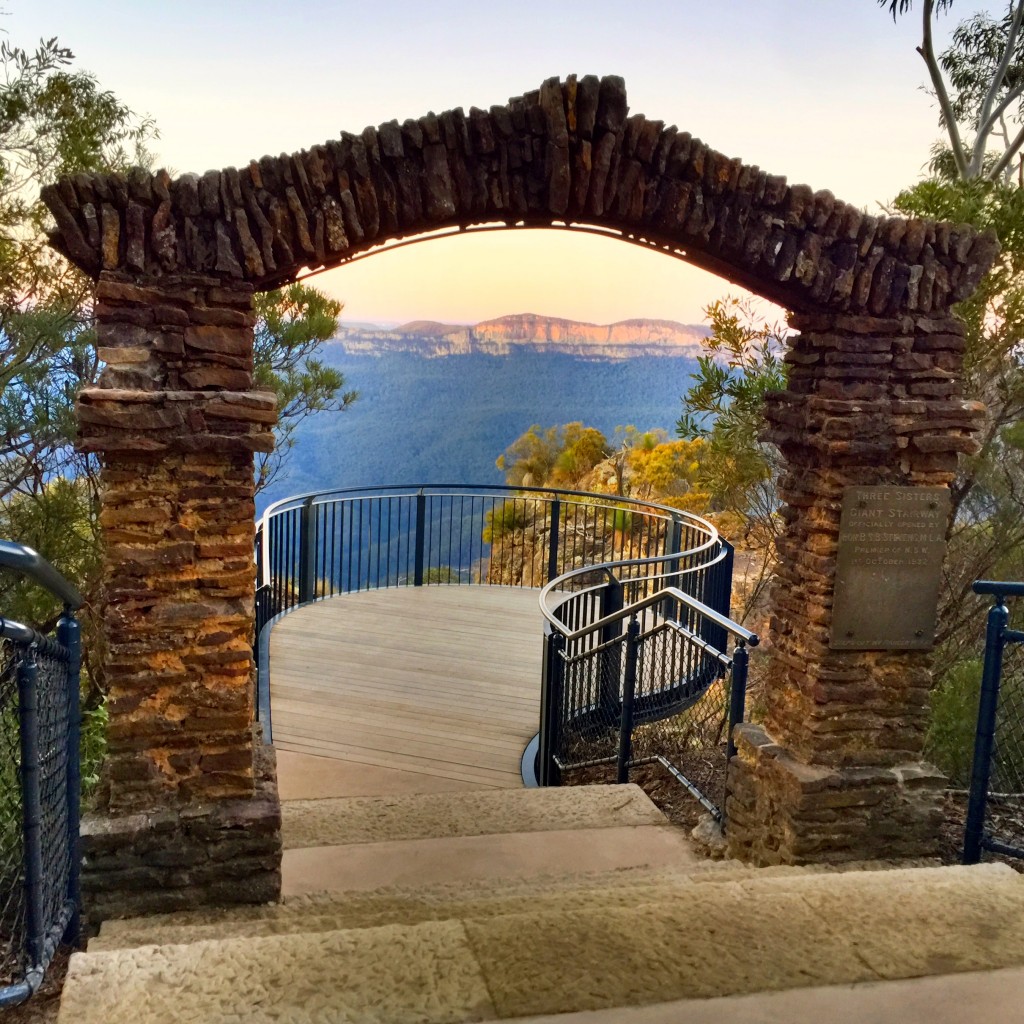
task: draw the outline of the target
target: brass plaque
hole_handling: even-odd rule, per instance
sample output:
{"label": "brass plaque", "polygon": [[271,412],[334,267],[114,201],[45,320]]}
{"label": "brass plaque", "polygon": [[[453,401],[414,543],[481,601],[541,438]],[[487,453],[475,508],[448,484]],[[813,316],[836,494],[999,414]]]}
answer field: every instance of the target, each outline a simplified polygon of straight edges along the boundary
{"label": "brass plaque", "polygon": [[950,496],[947,487],[847,487],[843,493],[830,648],[854,650],[929,649],[934,643],[942,562],[946,548],[945,535],[950,508]]}

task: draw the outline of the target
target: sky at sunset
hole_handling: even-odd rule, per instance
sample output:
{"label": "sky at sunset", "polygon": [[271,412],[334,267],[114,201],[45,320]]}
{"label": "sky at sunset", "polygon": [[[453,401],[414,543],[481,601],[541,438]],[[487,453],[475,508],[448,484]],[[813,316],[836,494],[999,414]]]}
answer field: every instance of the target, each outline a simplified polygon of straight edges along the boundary
{"label": "sky at sunset", "polygon": [[[180,0],[158,4],[148,0],[7,0],[0,22],[10,44],[30,47],[41,37],[56,36],[76,54],[75,67],[89,71],[135,111],[150,115],[159,127],[158,163],[177,173],[243,165],[252,158],[304,148],[365,126],[447,109],[503,103],[557,74],[619,74],[626,80],[631,110],[679,126],[724,153],[877,212],[882,204],[921,176],[938,129],[923,62],[914,50],[921,29],[917,11],[896,23],[872,0],[662,0],[658,3],[578,0],[459,3],[415,0],[291,0]],[[401,321],[424,318],[464,323],[524,311],[604,323],[635,316],[700,322],[702,307],[735,287],[674,259],[609,239],[546,229],[443,239],[381,253],[314,278],[314,284],[345,302],[344,320]],[[959,0],[936,37],[940,46],[957,20],[986,5]]]}

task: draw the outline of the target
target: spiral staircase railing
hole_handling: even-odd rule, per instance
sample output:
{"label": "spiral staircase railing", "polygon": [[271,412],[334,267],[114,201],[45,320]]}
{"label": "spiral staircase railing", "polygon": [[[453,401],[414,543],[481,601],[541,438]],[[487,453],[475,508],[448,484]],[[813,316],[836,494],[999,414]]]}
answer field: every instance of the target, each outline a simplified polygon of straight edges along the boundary
{"label": "spiral staircase railing", "polygon": [[[758,638],[729,619],[733,550],[711,523],[694,514],[654,502],[559,489],[463,485],[414,485],[339,489],[299,495],[270,505],[257,525],[258,710],[267,740],[272,737],[272,709],[269,696],[269,627],[280,616],[310,602],[361,590],[400,586],[493,585],[538,588],[545,621],[543,689],[539,731],[522,761],[527,784],[558,784],[564,771],[615,762],[620,782],[634,766],[658,759],[633,750],[635,729],[689,712],[713,691],[716,708],[723,699],[730,709],[718,725],[716,745],[722,749],[744,710],[734,676]],[[709,796],[680,768],[663,756],[660,761],[720,819],[722,800]],[[731,639],[738,647],[733,655],[726,653]]]}

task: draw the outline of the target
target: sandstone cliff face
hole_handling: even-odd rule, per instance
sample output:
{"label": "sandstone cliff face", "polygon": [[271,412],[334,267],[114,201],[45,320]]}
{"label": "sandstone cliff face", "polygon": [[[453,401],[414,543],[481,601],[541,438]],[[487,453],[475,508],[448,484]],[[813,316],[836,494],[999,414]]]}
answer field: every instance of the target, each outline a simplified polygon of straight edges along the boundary
{"label": "sandstone cliff face", "polygon": [[604,326],[526,313],[507,316],[469,326],[451,325],[428,321],[415,321],[390,330],[341,326],[335,340],[348,354],[381,354],[387,352],[407,352],[432,357],[468,354],[507,355],[515,351],[549,352],[603,360],[620,360],[641,356],[684,356],[694,358],[701,353],[700,341],[708,332],[704,327],[663,320],[631,319]]}

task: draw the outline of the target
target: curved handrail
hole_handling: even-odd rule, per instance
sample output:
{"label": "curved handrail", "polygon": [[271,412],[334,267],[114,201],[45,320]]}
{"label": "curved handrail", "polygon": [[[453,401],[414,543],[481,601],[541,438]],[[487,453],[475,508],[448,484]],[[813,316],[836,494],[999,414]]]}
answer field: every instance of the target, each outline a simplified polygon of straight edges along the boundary
{"label": "curved handrail", "polygon": [[[717,536],[698,547],[679,552],[639,559],[623,560],[578,568],[558,576],[542,588],[539,598],[541,611],[546,620],[569,640],[579,638],[590,632],[628,617],[631,611],[636,612],[657,603],[670,593],[686,597],[685,602],[701,615],[705,609],[714,623],[723,627],[738,625],[676,588],[666,587],[650,597],[625,607],[620,611],[579,630],[568,632],[550,604],[551,594],[565,592],[567,597],[580,592],[568,592],[565,584],[573,579],[601,572],[608,574],[609,581],[616,580],[615,570],[678,560],[685,557],[705,552],[721,541]],[[628,577],[623,581],[633,584],[647,584],[705,570],[725,557],[725,550],[721,547],[711,559],[684,567],[674,567],[662,573],[636,577]]]}
{"label": "curved handrail", "polygon": [[0,567],[9,569],[27,576],[51,592],[70,608],[77,610],[85,603],[79,591],[54,568],[52,564],[28,546],[0,540]]}
{"label": "curved handrail", "polygon": [[[543,498],[552,496],[586,500],[600,507],[612,509],[633,508],[651,517],[695,527],[707,535],[707,540],[697,548],[674,553],[679,557],[704,551],[718,542],[719,536],[714,525],[693,513],[656,502],[609,494],[550,487],[518,486],[493,484],[476,485],[457,483],[424,484],[414,483],[335,488],[306,492],[273,502],[266,508],[256,524],[257,537],[261,548],[261,573],[258,582],[261,587],[270,584],[270,531],[265,527],[275,516],[298,508],[351,498],[375,497],[380,499],[410,497],[421,495],[458,497],[463,494],[515,498]],[[591,566],[574,572],[594,571],[600,566]]]}
{"label": "curved handrail", "polygon": [[542,608],[546,618],[562,635],[567,641],[575,640],[637,615],[640,611],[662,603],[668,598],[678,601],[712,624],[719,627],[745,644],[752,647],[759,646],[759,636],[676,587],[668,586],[617,611],[576,630],[567,630],[562,623]]}

